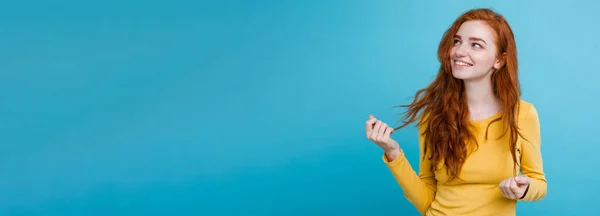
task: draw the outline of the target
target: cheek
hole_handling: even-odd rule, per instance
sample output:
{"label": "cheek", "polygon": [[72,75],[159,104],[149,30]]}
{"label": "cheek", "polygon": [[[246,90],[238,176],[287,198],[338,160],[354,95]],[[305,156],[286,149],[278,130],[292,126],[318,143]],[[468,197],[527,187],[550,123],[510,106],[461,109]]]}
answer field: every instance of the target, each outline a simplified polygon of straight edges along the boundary
{"label": "cheek", "polygon": [[472,59],[478,68],[484,68],[488,69],[492,67],[493,67],[494,61],[494,57],[490,55],[483,53],[479,53],[481,54],[471,55]]}
{"label": "cheek", "polygon": [[449,53],[451,56],[455,53],[456,47],[457,46],[454,46],[450,49]]}

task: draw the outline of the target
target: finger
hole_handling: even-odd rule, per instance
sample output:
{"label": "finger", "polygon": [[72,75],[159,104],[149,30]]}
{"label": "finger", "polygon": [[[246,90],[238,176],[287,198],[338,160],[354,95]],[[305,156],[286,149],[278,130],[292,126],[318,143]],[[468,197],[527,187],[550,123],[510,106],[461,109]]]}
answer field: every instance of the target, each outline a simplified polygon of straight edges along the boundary
{"label": "finger", "polygon": [[507,198],[511,198],[508,195],[507,191],[506,193],[506,180],[505,180],[501,182],[499,186],[499,188],[503,196]]}
{"label": "finger", "polygon": [[370,119],[366,121],[366,131],[368,135],[370,135],[373,129],[373,124],[378,120],[371,115],[369,115]]}
{"label": "finger", "polygon": [[380,140],[383,141],[387,141],[386,136],[386,131],[387,131],[389,127],[386,123],[382,123],[379,133]]}
{"label": "finger", "polygon": [[384,122],[380,121],[381,122],[378,126],[377,131],[377,137],[379,141],[383,141],[383,133],[384,133],[387,126],[386,125]]}
{"label": "finger", "polygon": [[507,198],[508,199],[512,199],[512,197],[510,189],[510,184],[508,180],[509,179],[505,180],[504,180],[501,185],[502,190],[503,194],[503,196]]}
{"label": "finger", "polygon": [[379,135],[384,135],[386,130],[390,127],[384,122],[382,122],[381,126],[379,127],[381,127],[379,133],[381,134]]}
{"label": "finger", "polygon": [[375,132],[376,132],[378,133],[380,129],[380,128],[383,123],[381,120],[377,120],[374,127]]}
{"label": "finger", "polygon": [[374,139],[377,139],[378,137],[379,132],[382,122],[381,120],[377,120],[373,128],[371,135]]}
{"label": "finger", "polygon": [[515,181],[514,178],[510,178],[508,182],[509,182],[509,195],[511,195],[511,199],[516,199],[518,195],[520,190]]}
{"label": "finger", "polygon": [[517,176],[515,179],[515,180],[517,184],[517,186],[525,186],[529,184],[530,183],[530,179],[529,177],[525,175],[520,175],[522,176]]}
{"label": "finger", "polygon": [[387,127],[387,128],[384,134],[385,134],[386,138],[389,138],[390,137],[390,133],[391,135],[394,131],[395,130],[391,127]]}
{"label": "finger", "polygon": [[386,127],[386,130],[385,130],[383,139],[386,141],[388,141],[390,139],[390,135],[393,131],[394,130],[390,127]]}

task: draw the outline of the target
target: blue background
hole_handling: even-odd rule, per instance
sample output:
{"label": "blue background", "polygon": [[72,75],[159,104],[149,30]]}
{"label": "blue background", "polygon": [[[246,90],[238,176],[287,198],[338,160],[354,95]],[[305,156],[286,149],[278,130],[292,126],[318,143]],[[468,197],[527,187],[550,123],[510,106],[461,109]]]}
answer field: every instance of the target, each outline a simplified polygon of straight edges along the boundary
{"label": "blue background", "polygon": [[[598,111],[600,50],[599,4],[592,1],[374,1],[165,1],[111,1],[99,2],[65,1],[7,1],[0,9],[0,60],[0,215],[418,215],[405,198],[381,159],[382,151],[364,136],[364,122],[370,113],[393,125],[402,111],[391,107],[409,102],[415,91],[430,83],[437,69],[436,48],[443,32],[462,12],[475,7],[491,7],[505,15],[515,32],[518,45],[523,98],[535,104],[541,118],[545,169],[549,181],[548,196],[540,202],[519,204],[518,213],[522,215],[594,215],[599,187],[597,125],[600,115]],[[411,162],[417,164],[416,128],[409,127],[395,134]]]}

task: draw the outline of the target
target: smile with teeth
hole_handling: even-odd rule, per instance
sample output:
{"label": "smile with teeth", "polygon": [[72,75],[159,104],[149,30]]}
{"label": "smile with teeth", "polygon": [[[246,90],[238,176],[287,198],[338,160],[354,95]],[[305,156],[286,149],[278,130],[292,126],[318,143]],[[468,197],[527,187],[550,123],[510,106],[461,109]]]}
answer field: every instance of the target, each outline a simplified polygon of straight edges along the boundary
{"label": "smile with teeth", "polygon": [[469,67],[474,65],[461,61],[457,60],[456,60],[453,62],[457,65]]}

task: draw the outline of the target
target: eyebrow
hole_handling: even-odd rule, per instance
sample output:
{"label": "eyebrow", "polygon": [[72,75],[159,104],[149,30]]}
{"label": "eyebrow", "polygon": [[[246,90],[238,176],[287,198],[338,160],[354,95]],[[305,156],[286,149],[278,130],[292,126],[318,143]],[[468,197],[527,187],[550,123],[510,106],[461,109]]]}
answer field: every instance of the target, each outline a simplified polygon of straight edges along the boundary
{"label": "eyebrow", "polygon": [[[485,40],[482,39],[477,37],[469,37],[469,40],[480,41],[481,41],[485,44],[487,45],[487,42],[486,44]],[[453,37],[461,39],[461,36],[460,35],[456,35]]]}

